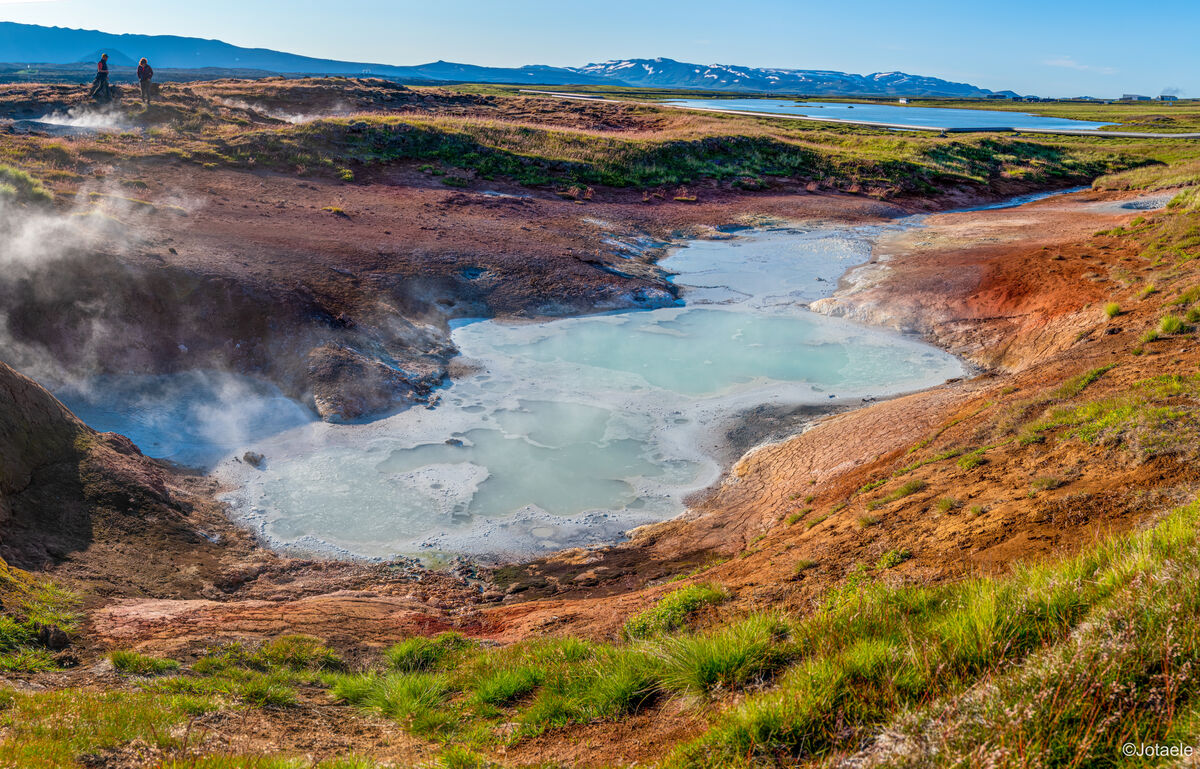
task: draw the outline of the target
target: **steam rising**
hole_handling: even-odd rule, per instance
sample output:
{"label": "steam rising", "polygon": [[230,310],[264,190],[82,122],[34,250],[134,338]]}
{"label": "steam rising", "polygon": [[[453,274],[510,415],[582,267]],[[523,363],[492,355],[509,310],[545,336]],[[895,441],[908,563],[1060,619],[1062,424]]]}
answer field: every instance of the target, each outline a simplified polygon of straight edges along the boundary
{"label": "steam rising", "polygon": [[[177,374],[159,374],[160,367],[172,364],[143,348],[171,331],[148,326],[131,286],[163,269],[157,265],[137,267],[139,256],[154,247],[142,235],[144,220],[153,206],[121,197],[118,193],[87,189],[78,195],[79,203],[66,212],[19,205],[0,197],[0,359],[45,385],[92,427],[126,434],[147,454],[205,468],[253,441],[313,420],[311,412],[268,384],[213,367],[214,361],[200,357],[191,362],[194,368]],[[186,366],[190,355],[186,344],[165,337],[158,341]],[[174,200],[169,210],[180,210]]]}
{"label": "steam rising", "polygon": [[86,107],[73,107],[65,111],[57,111],[38,118],[36,122],[50,125],[81,129],[89,131],[114,133],[133,130],[134,126],[130,124],[123,114],[113,108],[104,108],[98,109]]}
{"label": "steam rising", "polygon": [[329,109],[319,112],[296,113],[259,104],[253,104],[243,100],[226,98],[217,98],[216,102],[232,109],[244,110],[253,112],[293,124],[301,124],[331,117],[345,116],[352,113],[349,105],[338,104]]}

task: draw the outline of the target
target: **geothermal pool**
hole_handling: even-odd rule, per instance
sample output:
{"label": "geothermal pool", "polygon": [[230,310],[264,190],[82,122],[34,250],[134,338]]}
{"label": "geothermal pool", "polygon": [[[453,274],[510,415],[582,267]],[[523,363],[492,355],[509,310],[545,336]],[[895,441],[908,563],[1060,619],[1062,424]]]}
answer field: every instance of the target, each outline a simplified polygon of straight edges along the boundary
{"label": "geothermal pool", "polygon": [[[805,303],[829,294],[845,269],[866,261],[879,227],[747,230],[725,239],[691,242],[661,262],[684,289],[681,306],[521,324],[481,321],[457,322],[452,338],[474,372],[446,386],[435,408],[414,408],[368,424],[326,425],[272,389],[229,375],[192,374],[191,383],[172,377],[99,388],[66,401],[94,427],[125,432],[150,454],[208,466],[226,486],[234,515],[277,546],[330,554],[372,557],[440,552],[509,557],[617,541],[632,527],[673,517],[684,509],[684,497],[719,480],[725,431],[739,411],[763,405],[838,404],[929,387],[964,373],[956,358],[911,339],[808,312]],[[249,449],[266,457],[258,468],[237,459]]]}

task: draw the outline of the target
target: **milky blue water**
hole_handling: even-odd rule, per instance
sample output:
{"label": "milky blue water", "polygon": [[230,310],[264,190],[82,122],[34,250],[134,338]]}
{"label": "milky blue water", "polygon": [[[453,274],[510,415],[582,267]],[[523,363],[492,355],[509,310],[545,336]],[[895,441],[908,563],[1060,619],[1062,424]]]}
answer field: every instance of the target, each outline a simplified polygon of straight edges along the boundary
{"label": "milky blue water", "polygon": [[[847,268],[867,261],[878,227],[752,230],[720,239],[690,242],[663,260],[685,298],[678,306],[529,323],[459,321],[451,337],[474,372],[444,387],[434,408],[417,407],[368,424],[334,425],[318,421],[310,410],[266,384],[230,373],[196,371],[166,376],[103,377],[55,391],[88,425],[128,435],[149,455],[211,470],[228,488],[233,515],[281,548],[371,557],[440,551],[511,557],[617,541],[632,527],[673,517],[685,509],[684,497],[720,479],[727,432],[740,412],[753,407],[840,403],[929,387],[964,373],[958,360],[918,341],[806,311],[806,303],[828,295]],[[246,450],[266,456],[259,466],[241,460]]]}
{"label": "milky blue water", "polygon": [[744,99],[691,99],[671,100],[664,103],[689,108],[729,110],[803,116],[827,120],[867,122],[890,125],[946,129],[983,128],[1047,129],[1097,129],[1111,124],[1034,115],[1027,113],[995,110],[925,107],[864,103],[806,102],[772,99]]}
{"label": "milky blue water", "polygon": [[457,324],[452,336],[463,357],[479,371],[446,387],[435,409],[416,408],[367,425],[309,424],[253,442],[252,448],[267,457],[261,469],[231,459],[217,467],[217,475],[236,490],[228,496],[237,517],[280,546],[368,556],[437,551],[504,556],[528,556],[565,547],[610,543],[634,526],[670,518],[684,510],[684,496],[719,479],[725,430],[738,411],[764,404],[789,405],[840,402],[925,388],[964,373],[958,360],[920,342],[805,311],[804,303],[828,294],[841,272],[867,259],[874,231],[843,229],[752,231],[734,239],[693,242],[662,262],[684,287],[685,306],[518,324],[486,320]]}
{"label": "milky blue water", "polygon": [[173,375],[105,376],[53,388],[55,395],[89,426],[101,432],[117,432],[131,439],[146,455],[197,468],[210,468],[254,441],[317,421],[311,410],[284,395],[275,385],[223,371],[191,371]]}

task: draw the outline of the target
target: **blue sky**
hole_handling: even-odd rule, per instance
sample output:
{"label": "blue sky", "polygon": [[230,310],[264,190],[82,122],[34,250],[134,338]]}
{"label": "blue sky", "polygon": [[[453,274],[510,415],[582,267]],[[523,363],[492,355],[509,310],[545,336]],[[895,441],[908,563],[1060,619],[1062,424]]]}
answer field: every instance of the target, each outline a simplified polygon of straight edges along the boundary
{"label": "blue sky", "polygon": [[1011,0],[1005,3],[980,3],[969,0],[850,0],[846,2],[795,0],[604,0],[595,3],[572,0],[355,0],[272,2],[265,0],[207,0],[187,3],[165,0],[0,0],[0,20],[147,34],[177,34],[221,39],[239,45],[270,48],[322,57],[395,64],[417,64],[438,59],[499,66],[527,64],[576,65],[616,58],[664,56],[692,62],[839,70],[862,73],[897,70],[968,82],[984,87],[1055,96],[1180,93],[1200,97],[1200,0],[1164,0],[1151,4],[1096,0]]}

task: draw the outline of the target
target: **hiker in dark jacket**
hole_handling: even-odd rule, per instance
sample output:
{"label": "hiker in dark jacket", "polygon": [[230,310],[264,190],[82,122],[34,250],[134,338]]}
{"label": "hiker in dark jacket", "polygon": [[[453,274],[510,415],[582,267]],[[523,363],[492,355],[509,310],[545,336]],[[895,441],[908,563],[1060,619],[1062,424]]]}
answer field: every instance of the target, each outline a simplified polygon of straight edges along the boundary
{"label": "hiker in dark jacket", "polygon": [[154,73],[146,58],[142,58],[139,63],[137,70],[137,76],[139,81],[141,92],[141,98],[146,105],[150,105],[153,89],[152,81]]}
{"label": "hiker in dark jacket", "polygon": [[106,102],[111,100],[111,92],[108,81],[108,53],[103,53],[97,65],[97,71],[88,97]]}

